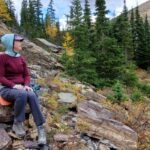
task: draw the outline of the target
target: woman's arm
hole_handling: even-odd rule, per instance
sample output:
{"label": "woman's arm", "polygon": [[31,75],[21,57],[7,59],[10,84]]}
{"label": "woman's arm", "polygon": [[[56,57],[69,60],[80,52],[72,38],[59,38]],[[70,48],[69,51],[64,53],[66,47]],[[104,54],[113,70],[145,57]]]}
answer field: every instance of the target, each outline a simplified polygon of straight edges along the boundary
{"label": "woman's arm", "polygon": [[24,85],[25,85],[29,86],[30,82],[30,77],[31,79],[30,74],[30,73],[25,60],[22,56],[23,60],[24,66]]}
{"label": "woman's arm", "polygon": [[0,84],[1,84],[5,86],[13,88],[13,86],[16,84],[14,83],[13,82],[8,80],[5,76],[5,62],[3,56],[4,55],[0,55]]}

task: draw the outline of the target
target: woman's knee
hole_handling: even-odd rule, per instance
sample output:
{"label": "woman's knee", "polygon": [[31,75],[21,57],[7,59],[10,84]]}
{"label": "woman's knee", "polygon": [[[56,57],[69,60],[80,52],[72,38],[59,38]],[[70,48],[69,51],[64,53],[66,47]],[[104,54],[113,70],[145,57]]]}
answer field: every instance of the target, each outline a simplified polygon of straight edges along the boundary
{"label": "woman's knee", "polygon": [[28,98],[37,99],[37,96],[34,92],[30,91],[28,93],[27,91],[28,97]]}
{"label": "woman's knee", "polygon": [[18,91],[18,95],[17,96],[22,98],[20,99],[27,99],[28,94],[27,93],[25,90],[18,90],[17,93]]}
{"label": "woman's knee", "polygon": [[9,101],[14,101],[18,99],[18,100],[22,99],[20,100],[26,100],[27,98],[27,92],[23,90],[12,89],[8,89],[4,91],[1,96],[5,99]]}

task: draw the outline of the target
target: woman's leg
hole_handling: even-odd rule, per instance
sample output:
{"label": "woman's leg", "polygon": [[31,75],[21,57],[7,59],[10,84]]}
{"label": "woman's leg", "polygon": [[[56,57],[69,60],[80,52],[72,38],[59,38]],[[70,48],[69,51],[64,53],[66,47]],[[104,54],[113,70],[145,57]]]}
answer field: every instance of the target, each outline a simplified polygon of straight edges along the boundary
{"label": "woman's leg", "polygon": [[13,130],[18,136],[23,137],[25,135],[25,131],[23,127],[22,123],[25,119],[25,108],[27,101],[27,92],[23,90],[14,89],[8,88],[3,88],[5,89],[1,90],[1,96],[5,99],[10,102],[14,102],[14,122],[12,130],[13,128]]}
{"label": "woman's leg", "polygon": [[45,120],[40,109],[39,101],[38,98],[34,92],[29,91],[28,93],[27,91],[28,95],[28,101],[33,117],[35,122],[37,126],[43,125],[44,122],[45,124]]}
{"label": "woman's leg", "polygon": [[37,126],[38,132],[38,143],[41,145],[46,144],[46,135],[43,125],[44,122],[45,124],[45,120],[41,112],[38,98],[34,92],[28,92],[28,102],[30,106],[31,110],[31,111],[33,115],[34,120]]}
{"label": "woman's leg", "polygon": [[2,98],[3,98],[8,101],[11,102],[15,103],[14,104],[14,121],[17,122],[23,122],[25,119],[25,108],[27,101],[27,92],[25,90],[21,90],[9,88],[4,88],[1,92],[1,94]]}

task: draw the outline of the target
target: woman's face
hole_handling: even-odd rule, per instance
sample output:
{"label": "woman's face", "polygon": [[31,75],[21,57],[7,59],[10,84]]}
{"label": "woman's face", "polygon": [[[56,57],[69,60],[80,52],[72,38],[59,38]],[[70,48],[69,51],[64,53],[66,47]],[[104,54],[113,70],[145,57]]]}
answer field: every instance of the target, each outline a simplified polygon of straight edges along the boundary
{"label": "woman's face", "polygon": [[18,52],[22,50],[22,41],[15,41],[14,44],[14,51]]}

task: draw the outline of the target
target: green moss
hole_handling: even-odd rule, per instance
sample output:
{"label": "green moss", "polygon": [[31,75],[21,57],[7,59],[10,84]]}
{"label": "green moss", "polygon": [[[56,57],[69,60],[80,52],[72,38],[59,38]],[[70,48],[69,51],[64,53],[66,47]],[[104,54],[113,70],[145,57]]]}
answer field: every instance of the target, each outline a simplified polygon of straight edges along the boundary
{"label": "green moss", "polygon": [[64,104],[65,105],[59,105],[58,109],[57,110],[58,113],[62,115],[66,114],[68,111],[68,105]]}

